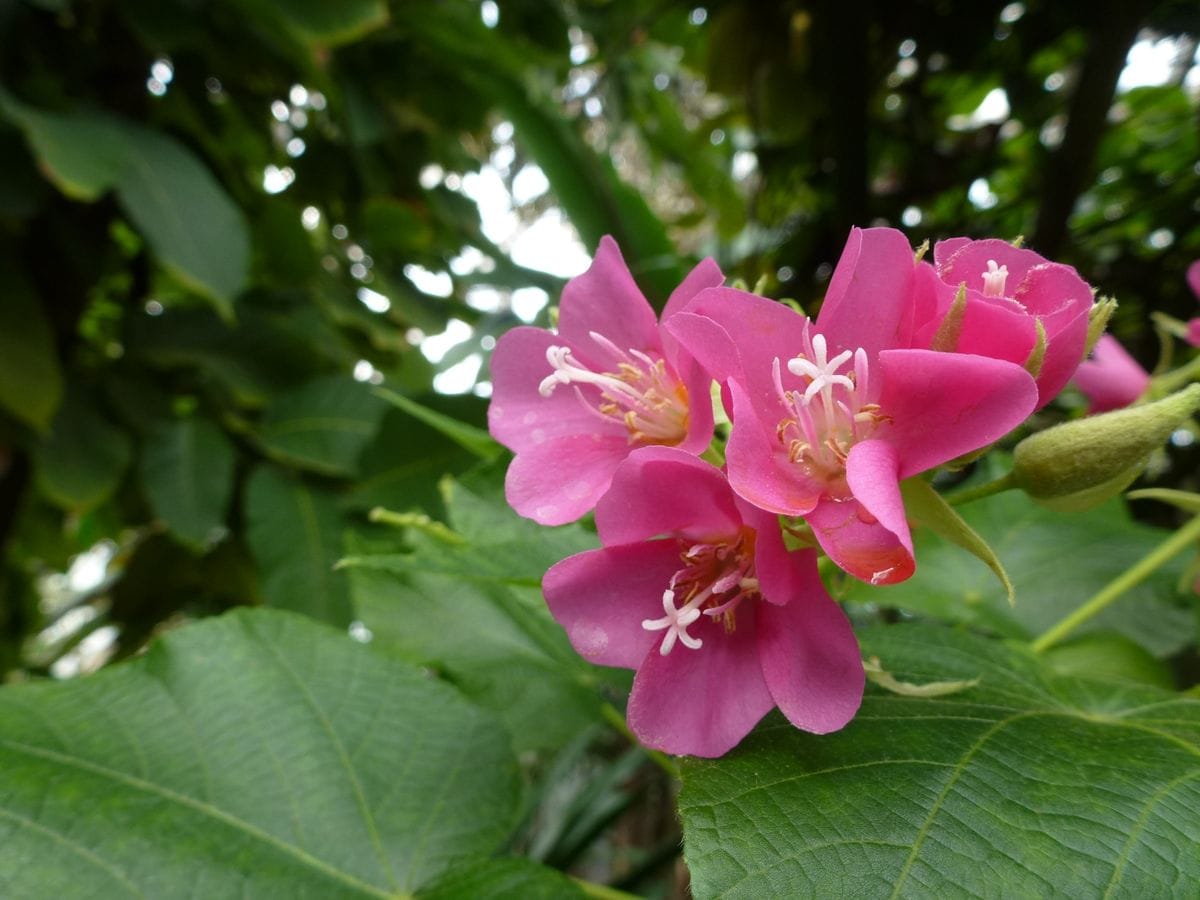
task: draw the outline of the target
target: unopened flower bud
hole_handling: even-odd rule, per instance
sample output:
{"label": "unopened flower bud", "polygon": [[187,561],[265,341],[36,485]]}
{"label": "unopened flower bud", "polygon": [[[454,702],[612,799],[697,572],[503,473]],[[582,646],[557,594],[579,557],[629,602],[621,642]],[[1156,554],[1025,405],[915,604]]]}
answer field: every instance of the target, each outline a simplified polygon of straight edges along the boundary
{"label": "unopened flower bud", "polygon": [[1163,444],[1177,428],[1200,408],[1200,384],[1196,384],[1154,403],[1115,411],[1062,424],[1033,435],[1020,443],[1015,449],[1013,476],[1015,484],[1043,505],[1062,511],[1080,511],[1096,505],[1120,492],[1137,477],[1152,452]]}

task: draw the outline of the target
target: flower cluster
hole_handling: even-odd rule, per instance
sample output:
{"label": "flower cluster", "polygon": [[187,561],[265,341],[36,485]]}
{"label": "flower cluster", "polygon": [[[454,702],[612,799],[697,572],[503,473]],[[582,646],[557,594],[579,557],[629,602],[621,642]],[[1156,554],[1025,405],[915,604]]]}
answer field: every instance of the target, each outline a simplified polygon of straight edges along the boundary
{"label": "flower cluster", "polygon": [[[602,548],[565,559],[548,571],[543,586],[548,605],[579,653],[593,662],[637,670],[628,713],[630,727],[646,745],[674,753],[717,757],[732,748],[775,706],[798,728],[822,734],[843,727],[858,709],[865,681],[860,653],[847,617],[825,590],[817,571],[817,546],[847,573],[875,585],[908,579],[916,565],[899,482],[992,444],[1052,398],[1072,376],[1084,353],[1093,292],[1073,270],[1001,241],[944,240],[924,262],[898,230],[874,228],[852,231],[815,322],[773,300],[728,287],[714,262],[702,261],[672,294],[658,322],[610,238],[602,241],[590,270],[566,285],[556,332],[519,327],[495,347],[489,427],[516,456],[506,479],[506,497],[518,512],[545,524],[565,524],[594,509]],[[731,425],[721,470],[700,458],[712,443],[714,382]],[[780,524],[799,538],[786,546]]]}

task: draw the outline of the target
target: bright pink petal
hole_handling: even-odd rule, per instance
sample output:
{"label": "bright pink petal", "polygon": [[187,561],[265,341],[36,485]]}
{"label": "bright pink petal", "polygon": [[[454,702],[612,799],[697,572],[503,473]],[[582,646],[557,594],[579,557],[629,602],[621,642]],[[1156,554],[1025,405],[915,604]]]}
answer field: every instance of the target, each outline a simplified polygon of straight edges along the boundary
{"label": "bright pink petal", "polygon": [[630,451],[626,437],[603,437],[586,433],[560,437],[520,451],[509,467],[505,483],[506,500],[519,514],[545,525],[559,525],[573,521],[592,509],[607,489],[617,467]]}
{"label": "bright pink petal", "polygon": [[673,754],[718,758],[733,748],[774,705],[758,659],[755,618],[760,612],[753,603],[741,603],[736,612],[736,628],[732,632],[706,615],[689,627],[689,633],[704,643],[696,651],[678,644],[664,657],[657,649],[651,649],[638,671],[627,708],[628,725],[644,745]]}
{"label": "bright pink petal", "polygon": [[738,382],[730,380],[727,384],[732,400],[735,423],[726,450],[726,463],[730,484],[735,492],[754,505],[774,513],[789,515],[803,515],[813,508],[824,489],[822,485],[807,477],[800,468],[789,460],[786,452],[774,434],[774,425],[768,432],[768,426],[757,418],[756,411],[746,392]]}
{"label": "bright pink petal", "polygon": [[807,556],[815,551],[798,551],[790,552],[786,549],[776,515],[756,507],[739,497],[737,501],[739,511],[745,524],[756,532],[754,557],[755,575],[759,582],[762,597],[770,603],[780,604],[789,602],[804,589]]}
{"label": "bright pink petal", "polygon": [[592,550],[570,557],[553,566],[545,575],[542,587],[551,614],[566,631],[573,646],[580,655],[596,664],[636,669],[650,652],[661,644],[663,632],[653,632],[641,627],[644,619],[657,619],[663,615],[662,596],[669,586],[672,575],[681,568],[678,543],[673,540],[663,540]]}
{"label": "bright pink petal", "polygon": [[601,241],[590,268],[583,274],[569,281],[562,292],[558,325],[559,333],[566,342],[572,345],[579,359],[599,370],[612,369],[612,355],[602,350],[590,337],[590,331],[601,334],[621,350],[660,351],[661,345],[655,313],[634,281],[616,243],[611,237],[605,236]]}
{"label": "bright pink petal", "polygon": [[1038,408],[1044,406],[1061,391],[1082,362],[1086,345],[1089,316],[1094,301],[1090,289],[1070,266],[1056,264],[1046,264],[1032,268],[1018,288],[1014,298],[1041,319],[1047,335],[1046,353],[1037,379],[1039,394]]}
{"label": "bright pink petal", "polygon": [[804,317],[783,304],[731,288],[717,288],[702,292],[687,308],[686,314],[709,317],[721,330],[700,327],[694,322],[682,322],[683,315],[673,316],[667,328],[677,335],[689,352],[720,382],[736,377],[754,399],[756,405],[776,405],[771,371],[773,359],[779,358],[786,369],[786,362],[801,352],[807,322]]}
{"label": "bright pink petal", "polygon": [[[1003,298],[983,298],[979,293],[969,293],[967,306],[964,312],[957,343],[951,350],[955,352],[980,355],[1024,365],[1036,344],[1036,323],[1017,302]],[[918,328],[913,343],[916,348],[929,349],[957,293],[957,288],[937,279],[931,268],[923,265],[917,276],[924,292],[935,296],[936,315]]]}
{"label": "bright pink petal", "polygon": [[688,415],[687,434],[677,446],[688,453],[701,454],[708,448],[714,433],[713,406],[711,396],[711,379],[707,372],[684,351],[676,350],[672,364],[687,393]]}
{"label": "bright pink petal", "polygon": [[683,347],[709,377],[722,384],[731,377],[741,377],[741,359],[736,346],[729,334],[716,320],[706,316],[695,314],[689,311],[674,315],[663,324],[663,330]]}
{"label": "bright pink petal", "polygon": [[702,291],[709,288],[717,288],[723,286],[725,278],[715,261],[710,258],[705,258],[693,268],[680,284],[671,294],[663,310],[661,319],[664,323],[673,315],[681,311]]}
{"label": "bright pink petal", "polygon": [[664,534],[676,534],[699,540],[735,534],[742,523],[731,490],[723,474],[710,464],[676,448],[646,447],[634,451],[617,469],[610,488],[596,507],[597,530],[605,546],[643,541]]}
{"label": "bright pink petal", "polygon": [[776,704],[793,725],[806,731],[822,734],[838,730],[848,723],[859,708],[865,684],[865,676],[858,644],[846,615],[826,592],[818,576],[814,556],[810,556],[804,569],[802,589],[783,606],[764,605],[759,609],[758,646],[760,661],[769,690]]}
{"label": "bright pink petal", "polygon": [[1112,335],[1103,335],[1096,344],[1090,359],[1080,365],[1073,378],[1073,383],[1090,400],[1089,413],[1093,414],[1122,408],[1134,402],[1144,393],[1150,382],[1150,376]]}
{"label": "bright pink petal", "polygon": [[881,353],[877,363],[883,382],[879,405],[892,422],[876,435],[895,447],[900,465],[899,478],[904,479],[994,442],[1020,424],[1032,412],[1037,402],[1037,387],[1027,372],[1015,364],[979,356],[923,350],[892,350]]}
{"label": "bright pink petal", "polygon": [[[627,440],[627,429],[615,419],[606,422],[596,410],[589,410],[580,400],[573,385],[558,385],[549,397],[540,396],[537,386],[553,371],[545,356],[548,346],[563,344],[562,339],[546,330],[529,327],[519,327],[504,334],[497,342],[491,361],[493,395],[488,410],[489,431],[501,443],[518,453],[526,449],[566,435],[595,433]],[[580,388],[588,396],[598,393],[594,387],[585,385]]]}
{"label": "bright pink petal", "polygon": [[1193,293],[1200,299],[1200,260],[1196,260],[1191,263],[1188,268],[1186,274],[1186,279]]}
{"label": "bright pink petal", "polygon": [[1200,317],[1188,321],[1187,341],[1193,346],[1200,347]]}
{"label": "bright pink petal", "polygon": [[[912,576],[915,567],[910,540],[906,541],[875,519],[860,501],[852,498],[844,500],[823,499],[805,518],[822,548],[839,567],[860,580],[877,585],[898,583]],[[905,527],[904,538],[909,538]]]}
{"label": "bright pink petal", "polygon": [[1063,264],[1044,262],[1032,267],[1021,281],[1014,284],[1010,281],[1010,287],[1016,287],[1011,296],[1032,314],[1043,319],[1048,333],[1052,335],[1060,332],[1066,325],[1091,308],[1094,301],[1093,294],[1090,288],[1073,267]]}
{"label": "bright pink petal", "polygon": [[1019,248],[1001,239],[972,240],[959,237],[936,242],[934,249],[934,264],[941,278],[955,287],[964,281],[969,289],[982,292],[984,287],[983,273],[988,272],[988,261],[995,261],[998,266],[1006,266],[1008,273],[1005,293],[1011,297],[1028,271],[1034,266],[1045,263],[1045,259],[1035,252],[1024,248]]}
{"label": "bright pink petal", "polygon": [[825,335],[830,344],[831,356],[834,350],[863,348],[871,358],[883,349],[908,346],[914,315],[913,296],[915,261],[913,249],[902,232],[888,228],[853,228],[833,274],[827,294],[816,323],[816,330]]}
{"label": "bright pink petal", "polygon": [[911,537],[899,485],[899,461],[894,447],[885,441],[867,440],[854,445],[847,458],[846,471],[848,487],[869,515],[895,536],[911,557],[912,553]]}

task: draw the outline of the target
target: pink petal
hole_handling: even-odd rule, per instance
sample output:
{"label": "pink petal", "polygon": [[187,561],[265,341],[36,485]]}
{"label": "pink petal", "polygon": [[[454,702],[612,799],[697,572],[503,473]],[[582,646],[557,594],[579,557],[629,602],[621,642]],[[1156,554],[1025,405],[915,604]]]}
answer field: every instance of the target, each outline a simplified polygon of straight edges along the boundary
{"label": "pink petal", "polygon": [[1122,408],[1134,402],[1144,393],[1150,382],[1150,376],[1112,335],[1102,335],[1093,350],[1091,358],[1080,365],[1073,378],[1074,385],[1090,400],[1089,413],[1093,414]]}
{"label": "pink petal", "polygon": [[1193,346],[1200,347],[1200,317],[1188,321],[1187,341]]}
{"label": "pink petal", "polygon": [[853,498],[844,500],[823,499],[805,518],[824,550],[839,567],[860,580],[877,585],[898,583],[910,577],[915,568],[907,526],[900,536],[876,520],[862,502]]}
{"label": "pink petal", "polygon": [[1193,293],[1200,299],[1200,258],[1190,264],[1186,273],[1186,279]]}
{"label": "pink petal", "polygon": [[877,363],[884,383],[879,405],[892,422],[876,435],[895,447],[900,465],[899,478],[904,479],[994,442],[1020,424],[1033,410],[1037,402],[1037,387],[1027,371],[1011,363],[980,356],[924,350],[889,350],[881,353]]}
{"label": "pink petal", "polygon": [[758,649],[763,672],[773,700],[792,724],[806,731],[822,734],[838,730],[848,723],[859,708],[866,682],[858,644],[846,615],[826,592],[817,574],[815,555],[810,552],[805,567],[802,589],[783,606],[762,605],[759,610]]}
{"label": "pink petal", "polygon": [[689,627],[689,633],[703,641],[701,649],[693,650],[678,644],[665,657],[655,648],[649,652],[636,675],[627,710],[628,724],[644,745],[673,754],[718,758],[733,748],[774,705],[758,659],[755,620],[759,612],[754,603],[741,603],[736,612],[736,628],[732,633],[706,615]]}
{"label": "pink petal", "polygon": [[522,450],[509,466],[505,483],[506,500],[519,514],[545,525],[558,525],[573,521],[592,509],[606,490],[618,465],[630,449],[626,438],[584,434],[563,436]]}
{"label": "pink petal", "polygon": [[605,236],[601,241],[590,268],[583,274],[569,281],[562,292],[558,325],[559,335],[573,346],[579,359],[602,370],[611,368],[612,356],[600,348],[590,337],[590,331],[601,334],[621,350],[660,351],[661,345],[655,313],[634,281],[616,243],[611,237]]}
{"label": "pink petal", "polygon": [[[970,291],[955,352],[980,355],[1024,365],[1036,343],[1036,323],[1018,303],[1004,298],[984,298],[981,294]],[[922,266],[918,274],[924,292],[935,297],[937,311],[934,317],[919,327],[914,339],[914,346],[923,349],[929,348],[955,298],[957,287],[941,281],[928,266]]]}
{"label": "pink petal", "polygon": [[1028,249],[1015,247],[1006,241],[997,238],[974,240],[959,237],[936,242],[934,249],[934,263],[940,278],[955,287],[964,281],[970,290],[982,292],[984,286],[983,273],[987,272],[989,259],[1007,268],[1006,294],[1011,297],[1031,267],[1047,262],[1040,255]]}
{"label": "pink petal", "polygon": [[1037,379],[1039,394],[1038,409],[1047,404],[1062,390],[1082,361],[1086,345],[1089,313],[1094,303],[1090,289],[1070,266],[1047,264],[1033,268],[1018,288],[1014,298],[1030,309],[1031,314],[1041,316],[1048,340],[1045,357]]}
{"label": "pink petal", "polygon": [[[713,407],[711,395],[712,380],[706,371],[682,349],[676,349],[673,359],[669,359],[687,393],[688,415],[687,434],[677,446],[688,453],[701,454],[708,448],[714,433]],[[663,335],[667,340],[673,342],[669,335]]]}
{"label": "pink petal", "polygon": [[666,328],[677,335],[688,350],[717,380],[723,382],[732,377],[738,378],[758,404],[776,405],[771,372],[773,359],[778,358],[784,363],[802,351],[804,331],[808,323],[801,315],[783,304],[731,288],[717,288],[702,292],[687,308],[686,314],[707,317],[720,326],[719,330],[683,320],[683,315],[673,316]]}
{"label": "pink petal", "polygon": [[[1016,283],[1012,296],[1033,315],[1043,318],[1047,333],[1052,336],[1058,334],[1070,323],[1089,310],[1094,302],[1093,293],[1088,285],[1078,274],[1074,268],[1063,264],[1043,262],[1030,268],[1025,277]],[[1010,287],[1015,286],[1010,277]]]}
{"label": "pink petal", "polygon": [[705,258],[693,268],[680,284],[671,294],[663,310],[661,319],[664,323],[673,315],[681,311],[702,291],[709,288],[717,288],[723,286],[725,278],[715,261],[710,258]]}
{"label": "pink petal", "polygon": [[848,454],[846,468],[847,483],[855,498],[880,525],[895,535],[910,557],[912,553],[911,537],[899,485],[899,462],[895,448],[887,442],[878,440],[866,440],[856,444]]}
{"label": "pink petal", "polygon": [[601,541],[607,546],[637,542],[665,534],[675,534],[699,540],[736,533],[741,523],[731,490],[723,474],[710,464],[679,449],[663,447],[644,447],[636,450],[617,468],[610,488],[596,507],[596,522]]}
{"label": "pink petal", "polygon": [[761,594],[767,602],[779,604],[785,603],[805,589],[806,555],[815,551],[796,551],[790,552],[786,549],[776,515],[761,509],[738,497],[737,504],[744,523],[755,531],[756,535],[754,556],[755,576],[759,581]]}
{"label": "pink petal", "polygon": [[[553,371],[546,358],[546,348],[563,344],[562,339],[546,330],[519,326],[500,337],[494,350],[491,363],[493,394],[488,410],[489,431],[499,442],[518,453],[547,441],[567,435],[596,433],[627,440],[627,428],[615,420],[604,422],[597,412],[588,410],[576,394],[574,385],[559,385],[548,398],[537,393],[540,382]],[[581,389],[588,396],[598,393],[594,387],[585,385]]]}
{"label": "pink petal", "polygon": [[807,477],[799,467],[791,462],[774,432],[774,422],[769,433],[766,424],[760,421],[746,392],[738,381],[729,381],[727,385],[732,401],[735,421],[726,450],[726,463],[730,484],[735,492],[754,505],[771,512],[786,515],[803,515],[813,508],[824,489],[821,484]]}
{"label": "pink petal", "polygon": [[816,324],[816,330],[825,335],[831,346],[830,351],[863,347],[871,358],[883,349],[908,346],[914,315],[913,295],[915,260],[913,249],[902,232],[888,228],[853,228],[836,267]]}
{"label": "pink petal", "polygon": [[689,310],[674,315],[662,325],[664,332],[685,349],[707,376],[723,384],[729,377],[741,377],[741,359],[736,346],[727,331],[714,319],[693,313]]}
{"label": "pink petal", "polygon": [[636,669],[650,652],[661,644],[663,631],[652,632],[642,627],[643,620],[660,618],[663,614],[662,597],[673,574],[681,568],[678,543],[672,540],[661,540],[606,548],[584,552],[568,558],[551,567],[543,579],[543,592],[552,615],[566,631],[573,646],[580,655],[596,664]]}

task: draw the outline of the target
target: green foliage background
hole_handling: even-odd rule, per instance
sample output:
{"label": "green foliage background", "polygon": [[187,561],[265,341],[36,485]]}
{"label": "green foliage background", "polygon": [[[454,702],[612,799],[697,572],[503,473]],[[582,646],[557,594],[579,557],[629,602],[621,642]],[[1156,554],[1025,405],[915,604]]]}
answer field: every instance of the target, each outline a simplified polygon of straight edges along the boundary
{"label": "green foliage background", "polygon": [[[508,188],[527,165],[541,168],[550,189],[513,207],[522,228],[558,210],[588,251],[612,233],[652,302],[660,303],[695,259],[712,254],[728,274],[812,308],[851,224],[904,224],[914,244],[956,234],[1018,236],[1122,302],[1112,329],[1150,366],[1158,352],[1147,314],[1196,315],[1183,271],[1200,253],[1200,92],[1193,63],[1200,21],[1194,2],[801,3],[405,0],[0,0],[0,675],[0,894],[75,897],[103,869],[102,896],[164,896],[195,879],[200,894],[271,896],[604,896],[553,869],[661,897],[684,890],[670,780],[613,728],[629,678],[580,663],[544,610],[538,585],[546,566],[595,542],[586,525],[548,531],[517,519],[502,503],[503,456],[483,430],[488,349],[518,318],[512,292],[538,290],[553,304],[563,279],[513,261],[511,242],[494,243],[462,183],[489,160]],[[1063,523],[1005,498],[981,505],[973,522],[1012,567],[1020,608],[997,603],[984,570],[931,538],[919,552],[931,576],[885,593],[850,592],[863,622],[913,615],[1009,639],[1027,640],[1162,535],[1117,506]],[[1097,699],[1073,678],[1095,667],[1166,693],[1197,682],[1195,599],[1185,600],[1175,570],[1148,584],[1084,646],[1012,690],[1007,713],[981,695],[982,724],[933,727],[916,753],[936,769],[1005,715],[1056,715],[1083,730],[1154,699]],[[801,792],[783,822],[786,848],[723,821],[771,819],[771,801],[730,800],[731,785],[816,765],[806,755],[841,749],[769,727],[741,757],[684,771],[683,823],[696,894],[770,895],[776,874],[814,854],[813,823],[823,815]],[[1123,785],[1129,797],[1103,826],[1183,847],[1197,836],[1195,792],[1196,716],[1193,702],[1149,749],[1122,733],[1104,777],[1170,745],[1190,749]],[[1117,894],[1196,883],[1194,862],[1140,864],[1135,837],[1117,859],[1102,848],[1041,846],[1029,835],[1054,823],[1020,821],[1006,835],[995,871],[1014,890],[1062,887],[1028,859],[1083,853],[1102,861],[1081,874],[1081,896],[1105,883]],[[868,831],[823,820],[859,846],[896,845],[910,894],[948,884],[983,894],[961,867],[992,826],[958,818],[960,848],[923,849],[873,812]],[[1139,36],[1174,36],[1181,53],[1166,84],[1114,92],[1128,49]],[[955,661],[975,637],[931,625],[951,661],[918,666],[910,638],[878,637],[900,674],[975,677]],[[1054,729],[1034,720],[978,777],[1028,812],[1044,800],[993,777]],[[1171,448],[1153,467],[1153,483],[1197,489],[1197,445]],[[840,738],[870,765],[897,740],[864,720]],[[42,684],[44,677],[136,655],[158,634],[170,635],[137,661],[76,684]],[[433,391],[436,375],[477,357],[478,387],[455,397]],[[434,364],[419,346],[458,319],[470,334]],[[994,671],[1041,666],[991,640],[978,656]],[[100,546],[106,571],[85,584],[65,576],[77,554]],[[890,878],[881,852],[860,857],[865,897]],[[827,856],[801,867],[816,894],[840,884]],[[921,779],[902,774],[898,809],[929,809]],[[997,122],[970,117],[1001,86],[1011,109]],[[425,293],[419,271],[448,273],[448,296]],[[1046,760],[1045,791],[1079,789]],[[1055,561],[1037,557],[1049,533],[1072,549]],[[867,799],[884,784],[863,778],[849,794]],[[1175,521],[1149,505],[1134,512],[1163,526]],[[1045,420],[1074,413],[1069,395]]]}

